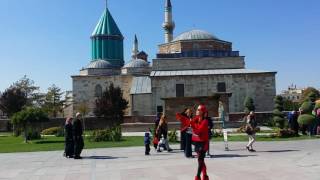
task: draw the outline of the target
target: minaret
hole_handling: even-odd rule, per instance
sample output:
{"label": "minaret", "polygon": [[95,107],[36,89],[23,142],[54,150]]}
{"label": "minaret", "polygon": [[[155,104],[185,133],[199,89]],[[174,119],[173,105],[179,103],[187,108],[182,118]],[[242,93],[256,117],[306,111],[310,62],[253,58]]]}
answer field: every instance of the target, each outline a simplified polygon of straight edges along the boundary
{"label": "minaret", "polygon": [[131,54],[132,60],[137,59],[137,55],[139,52],[138,47],[138,43],[137,36],[135,35],[133,47],[132,52],[132,56]]}
{"label": "minaret", "polygon": [[173,20],[172,19],[172,9],[171,0],[166,0],[165,11],[165,21],[162,26],[165,31],[165,43],[168,43],[172,41],[173,39],[173,31],[175,27],[175,24]]}

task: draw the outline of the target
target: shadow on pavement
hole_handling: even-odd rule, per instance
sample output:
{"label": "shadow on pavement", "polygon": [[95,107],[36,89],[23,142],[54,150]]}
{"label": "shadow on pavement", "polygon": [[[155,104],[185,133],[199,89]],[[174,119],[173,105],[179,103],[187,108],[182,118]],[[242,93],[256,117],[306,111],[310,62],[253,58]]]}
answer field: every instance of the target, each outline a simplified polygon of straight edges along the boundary
{"label": "shadow on pavement", "polygon": [[273,153],[279,153],[292,152],[301,151],[299,150],[271,150],[269,151],[258,151],[256,152],[260,152]]}
{"label": "shadow on pavement", "polygon": [[126,158],[128,157],[119,157],[105,156],[85,156],[81,158],[84,159],[93,159],[100,160],[113,159]]}
{"label": "shadow on pavement", "polygon": [[249,157],[258,156],[256,155],[245,155],[231,154],[221,154],[217,155],[211,155],[211,158],[232,158],[245,157]]}

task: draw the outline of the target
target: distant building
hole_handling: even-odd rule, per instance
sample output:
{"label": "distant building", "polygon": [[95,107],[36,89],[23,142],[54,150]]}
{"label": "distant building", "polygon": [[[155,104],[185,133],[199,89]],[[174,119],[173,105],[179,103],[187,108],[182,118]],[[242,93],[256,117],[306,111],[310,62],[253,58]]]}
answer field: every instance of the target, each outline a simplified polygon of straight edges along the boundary
{"label": "distant building", "polygon": [[6,114],[2,111],[0,109],[0,119],[6,119],[7,118]]}
{"label": "distant building", "polygon": [[290,100],[294,102],[299,102],[301,100],[303,91],[304,91],[304,88],[297,88],[297,86],[292,84],[292,85],[289,86],[287,90],[282,91],[280,95],[284,98],[288,100]]}

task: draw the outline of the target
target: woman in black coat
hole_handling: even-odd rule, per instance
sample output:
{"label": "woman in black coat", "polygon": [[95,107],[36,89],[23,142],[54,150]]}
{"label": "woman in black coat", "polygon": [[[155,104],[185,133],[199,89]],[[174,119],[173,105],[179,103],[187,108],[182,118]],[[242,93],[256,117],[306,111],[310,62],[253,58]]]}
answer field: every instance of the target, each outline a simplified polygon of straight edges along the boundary
{"label": "woman in black coat", "polygon": [[65,125],[65,157],[70,158],[72,158],[74,155],[74,145],[72,129],[73,129],[72,124],[72,118],[67,118]]}

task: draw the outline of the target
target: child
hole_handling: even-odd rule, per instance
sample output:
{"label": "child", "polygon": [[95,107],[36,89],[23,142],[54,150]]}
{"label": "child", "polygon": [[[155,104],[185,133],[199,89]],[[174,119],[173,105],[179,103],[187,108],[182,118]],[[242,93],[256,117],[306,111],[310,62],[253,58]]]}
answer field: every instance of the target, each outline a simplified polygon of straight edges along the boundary
{"label": "child", "polygon": [[145,155],[150,155],[150,147],[151,139],[151,135],[150,131],[146,131],[148,132],[145,132],[144,140],[145,148]]}

